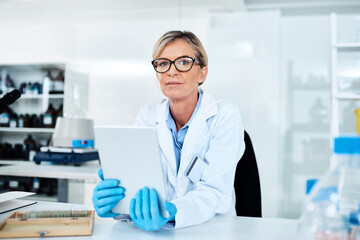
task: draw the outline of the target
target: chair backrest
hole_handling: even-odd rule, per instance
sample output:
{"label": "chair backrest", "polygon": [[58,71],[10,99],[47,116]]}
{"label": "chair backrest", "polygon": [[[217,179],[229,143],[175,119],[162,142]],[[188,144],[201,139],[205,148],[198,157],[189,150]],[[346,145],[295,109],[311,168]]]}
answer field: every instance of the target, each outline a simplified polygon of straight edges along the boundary
{"label": "chair backrest", "polygon": [[248,134],[245,130],[244,132],[245,150],[243,155],[237,165],[235,175],[234,186],[236,197],[236,208],[237,216],[262,217],[261,196],[261,192],[260,181],[256,159],[252,143]]}

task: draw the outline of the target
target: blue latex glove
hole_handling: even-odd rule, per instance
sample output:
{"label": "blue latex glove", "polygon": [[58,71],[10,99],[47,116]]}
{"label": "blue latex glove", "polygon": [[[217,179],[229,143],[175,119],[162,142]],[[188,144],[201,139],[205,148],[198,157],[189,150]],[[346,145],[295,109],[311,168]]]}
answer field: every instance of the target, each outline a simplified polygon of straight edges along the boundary
{"label": "blue latex glove", "polygon": [[120,181],[115,179],[108,179],[104,180],[102,169],[99,169],[98,174],[102,181],[94,188],[92,200],[94,205],[95,210],[100,217],[115,217],[120,214],[118,214],[111,212],[111,209],[115,207],[119,201],[125,197],[125,188],[119,187]]}
{"label": "blue latex glove", "polygon": [[158,197],[157,193],[155,189],[149,189],[148,187],[144,187],[144,188],[138,191],[135,199],[133,198],[130,203],[130,208],[129,210],[132,221],[134,222],[136,226],[144,230],[150,231],[154,231],[158,230],[164,226],[168,221],[174,220],[177,212],[176,206],[171,203],[166,201],[164,204],[164,208],[168,211],[170,216],[169,218],[165,218],[160,214],[159,207]]}

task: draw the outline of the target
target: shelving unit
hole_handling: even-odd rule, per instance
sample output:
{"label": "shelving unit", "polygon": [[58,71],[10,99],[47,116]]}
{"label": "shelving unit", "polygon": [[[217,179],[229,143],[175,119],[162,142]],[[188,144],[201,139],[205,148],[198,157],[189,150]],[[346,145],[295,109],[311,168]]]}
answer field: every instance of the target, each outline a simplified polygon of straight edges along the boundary
{"label": "shelving unit", "polygon": [[[61,104],[64,104],[65,94],[65,89],[63,93],[46,93],[42,94],[41,91],[32,92],[32,88],[28,88],[36,83],[37,89],[42,86],[44,77],[49,70],[53,77],[61,73],[65,73],[65,64],[58,63],[56,64],[38,64],[9,64],[0,65],[0,75],[2,84],[0,86],[3,93],[0,97],[3,97],[5,93],[11,91],[11,88],[4,88],[6,83],[4,77],[8,73],[15,85],[14,87],[20,89],[20,83],[27,87],[26,90],[30,89],[31,93],[24,94],[14,103],[9,106],[16,114],[30,115],[29,122],[34,119],[32,115],[36,115],[39,120],[34,121],[40,121],[39,116],[44,114],[50,103],[57,110]],[[0,143],[8,143],[14,146],[14,144],[23,144],[27,135],[31,135],[37,145],[46,145],[51,136],[55,128],[21,127],[0,127]],[[5,155],[5,148],[1,149],[0,169],[3,170],[8,167],[18,169],[15,173],[24,168],[34,167],[35,163],[31,162],[27,159],[18,159],[27,157],[26,153],[14,154],[15,151],[7,149]],[[1,174],[0,183],[0,191],[5,191],[14,190],[14,186],[10,186],[10,182],[17,183],[20,187],[28,189],[35,181],[39,181],[40,187],[44,181],[39,180],[37,176],[14,174],[6,174]],[[66,187],[48,190],[50,188],[45,186],[46,193],[37,194],[28,198],[29,199],[47,201],[66,201],[67,195],[63,191]],[[54,179],[45,181],[47,183],[58,183],[58,186],[64,185],[64,180]],[[58,88],[51,88],[51,83],[56,83],[49,80],[49,91],[60,92]],[[31,151],[29,156],[33,156],[35,152]],[[52,194],[50,197],[46,194]],[[24,151],[25,145],[22,146]]]}
{"label": "shelving unit", "polygon": [[324,71],[318,70],[323,68],[316,65],[312,68],[305,72],[302,68],[302,59],[293,59],[288,61],[287,67],[286,84],[286,111],[287,115],[286,124],[286,131],[284,136],[283,167],[285,169],[283,177],[286,180],[283,185],[283,191],[290,193],[284,199],[283,209],[288,212],[292,212],[294,217],[298,217],[300,213],[293,209],[301,209],[301,206],[305,192],[306,180],[318,177],[327,169],[329,156],[326,152],[329,146],[330,124],[330,103],[331,85],[329,77]]}
{"label": "shelving unit", "polygon": [[[44,77],[48,71],[54,77],[62,72],[65,76],[65,64],[59,63],[37,63],[35,64],[6,64],[0,65],[0,75],[2,83],[1,86],[4,93],[9,91],[8,87],[7,89],[2,88],[6,85],[5,75],[9,75],[15,84],[15,88],[19,88],[21,83],[26,83],[26,89],[28,88],[27,84],[39,84],[36,86],[42,86]],[[51,103],[57,110],[60,105],[64,103],[65,95],[64,93],[50,93],[38,91],[40,92],[29,93],[25,93],[14,103],[10,105],[10,108],[14,110],[15,113],[24,115],[27,114],[31,115],[34,114],[39,117],[39,115],[44,113]],[[33,135],[38,144],[45,145],[53,132],[55,128],[16,127],[0,127],[0,143],[4,142],[8,142],[11,144],[22,143],[27,134]],[[50,84],[49,86],[48,91],[54,91],[58,89],[52,89]],[[50,81],[49,84],[53,82],[54,81]],[[4,95],[3,93],[0,97]]]}
{"label": "shelving unit", "polygon": [[[333,46],[339,50],[344,50],[353,49],[360,48],[360,43],[335,43]],[[336,14],[335,17],[336,18]],[[334,20],[336,21],[336,19]]]}
{"label": "shelving unit", "polygon": [[[340,121],[339,119],[340,115],[339,110],[340,106],[340,101],[360,101],[360,89],[354,89],[353,88],[354,92],[350,92],[344,93],[340,92],[338,86],[339,82],[339,55],[345,52],[360,52],[360,38],[358,42],[349,42],[349,40],[344,41],[338,40],[339,29],[338,28],[338,16],[334,12],[331,16],[331,76],[332,88],[331,121],[331,139],[341,134],[340,129]],[[354,71],[359,71],[359,69],[354,69]],[[360,82],[360,72],[358,77]],[[358,27],[360,30],[360,25]],[[355,118],[355,114],[353,117]]]}
{"label": "shelving unit", "polygon": [[52,133],[54,132],[54,128],[18,128],[4,127],[0,127],[0,132],[19,133]]}

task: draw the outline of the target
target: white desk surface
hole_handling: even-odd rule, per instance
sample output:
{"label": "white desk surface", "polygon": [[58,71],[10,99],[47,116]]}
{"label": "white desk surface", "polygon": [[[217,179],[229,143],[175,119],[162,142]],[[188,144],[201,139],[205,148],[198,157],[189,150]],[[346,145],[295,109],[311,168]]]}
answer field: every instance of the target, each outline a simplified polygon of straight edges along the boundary
{"label": "white desk surface", "polygon": [[[294,239],[297,227],[297,220],[284,219],[262,218],[230,217],[216,217],[212,220],[201,225],[175,230],[168,230],[162,229],[157,232],[147,232],[137,228],[132,224],[120,222],[112,219],[104,218],[100,218],[96,215],[94,226],[93,235],[81,237],[55,237],[46,239],[62,240],[77,239],[139,239],[143,240],[152,239],[156,239],[197,240],[201,239],[232,240],[289,240]],[[37,203],[37,204],[19,209],[18,211],[40,210],[71,209],[81,210],[82,209],[92,209],[91,206],[72,204],[41,202]],[[0,214],[0,220],[5,219],[10,213]],[[39,238],[20,238],[24,240],[29,239],[41,239]]]}
{"label": "white desk surface", "polygon": [[[18,162],[14,165],[0,166],[0,176],[11,176],[34,177],[49,178],[68,179],[99,180],[97,172],[100,167],[99,161],[90,161],[80,166],[68,165],[55,165],[47,163],[42,163],[38,165],[33,162],[23,161],[25,162]],[[7,164],[11,164],[8,161]]]}

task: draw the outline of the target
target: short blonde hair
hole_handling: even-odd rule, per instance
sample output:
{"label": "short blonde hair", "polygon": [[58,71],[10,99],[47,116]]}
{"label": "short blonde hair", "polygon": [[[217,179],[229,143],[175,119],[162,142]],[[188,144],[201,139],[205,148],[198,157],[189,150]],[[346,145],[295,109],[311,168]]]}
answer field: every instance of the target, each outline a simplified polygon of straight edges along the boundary
{"label": "short blonde hair", "polygon": [[184,40],[194,49],[195,53],[195,58],[200,62],[199,66],[202,68],[208,65],[208,58],[205,50],[201,42],[196,36],[195,34],[189,31],[168,31],[163,35],[161,36],[154,46],[152,57],[154,59],[158,58],[163,50],[166,46],[166,45],[175,41],[175,40],[182,39]]}

